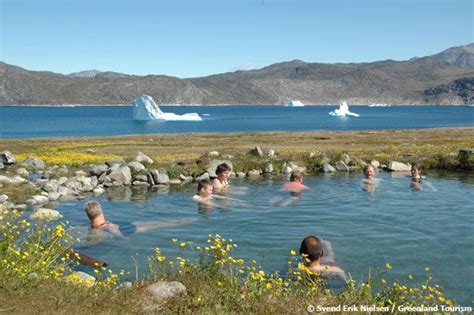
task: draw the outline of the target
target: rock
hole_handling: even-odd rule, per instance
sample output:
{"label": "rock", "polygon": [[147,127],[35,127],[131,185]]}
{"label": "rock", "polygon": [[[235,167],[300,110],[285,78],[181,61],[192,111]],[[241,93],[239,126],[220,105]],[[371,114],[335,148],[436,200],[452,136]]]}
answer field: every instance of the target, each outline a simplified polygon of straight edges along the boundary
{"label": "rock", "polygon": [[100,195],[106,192],[105,191],[102,187],[98,187],[94,189],[93,192],[95,195]]}
{"label": "rock", "polygon": [[24,178],[28,178],[30,174],[29,173],[26,169],[26,168],[21,167],[23,168],[19,168],[16,170],[16,174]]}
{"label": "rock", "polygon": [[150,285],[145,290],[152,295],[156,299],[161,301],[178,297],[187,294],[185,286],[180,282],[174,281],[170,282],[164,281],[160,281]]}
{"label": "rock", "polygon": [[33,196],[25,202],[29,207],[48,203],[49,202],[49,198],[45,196],[39,195],[35,195]]}
{"label": "rock", "polygon": [[238,178],[242,178],[246,177],[246,173],[242,172],[237,172],[236,175]]}
{"label": "rock", "polygon": [[44,208],[38,208],[32,215],[31,213],[30,219],[44,219],[55,220],[60,218],[61,216],[59,212],[55,210]]}
{"label": "rock", "polygon": [[4,164],[1,162],[0,163],[0,170],[5,168]]}
{"label": "rock", "polygon": [[0,153],[0,163],[4,164],[5,165],[11,165],[16,163],[16,160],[13,154],[9,151],[6,150]]}
{"label": "rock", "polygon": [[43,190],[49,193],[53,192],[57,192],[59,187],[57,183],[57,181],[51,180],[53,181],[46,182],[43,186]]}
{"label": "rock", "polygon": [[0,203],[3,203],[7,201],[8,200],[8,196],[4,194],[0,195]]}
{"label": "rock", "polygon": [[324,163],[322,169],[324,173],[329,173],[336,172],[336,170],[333,166],[328,163]]}
{"label": "rock", "polygon": [[138,181],[140,181],[147,182],[148,180],[148,176],[146,175],[137,175],[133,177],[135,178],[134,179]]}
{"label": "rock", "polygon": [[151,170],[149,172],[151,175],[152,179],[151,183],[150,180],[150,179],[148,175],[148,181],[153,185],[157,182],[157,179],[159,175],[159,171],[155,169]]}
{"label": "rock", "polygon": [[19,176],[7,177],[9,176],[0,175],[0,184],[19,184],[27,182],[27,180]]}
{"label": "rock", "polygon": [[34,272],[30,273],[29,273],[27,278],[29,279],[27,280],[34,280],[38,278],[38,274]]}
{"label": "rock", "polygon": [[41,191],[41,195],[47,197],[48,197],[49,193],[48,195],[48,192],[43,191],[42,193]]}
{"label": "rock", "polygon": [[156,186],[157,185],[165,185],[169,184],[169,178],[167,174],[161,174],[161,173],[155,178],[154,178]]}
{"label": "rock", "polygon": [[252,170],[248,172],[247,171],[247,176],[250,177],[259,177],[261,175],[262,171],[260,170]]}
{"label": "rock", "polygon": [[58,188],[58,193],[62,196],[70,194],[70,190],[67,187],[61,186],[59,187]]}
{"label": "rock", "polygon": [[109,174],[117,170],[121,167],[119,164],[114,164],[108,169],[107,174]]}
{"label": "rock", "polygon": [[379,168],[380,167],[380,163],[376,160],[372,160],[371,162],[370,160],[370,164],[374,166],[375,168]]}
{"label": "rock", "polygon": [[411,170],[411,165],[409,164],[405,164],[400,162],[394,161],[390,161],[387,167],[387,168],[389,171],[402,172],[410,172]]}
{"label": "rock", "polygon": [[25,210],[27,209],[27,205],[25,204],[15,204],[13,207],[13,209],[21,210]]}
{"label": "rock", "polygon": [[263,151],[259,145],[258,144],[255,148],[249,151],[249,154],[259,157],[263,157],[264,156],[264,152]]}
{"label": "rock", "polygon": [[60,177],[58,180],[57,178],[57,184],[60,186],[67,182],[68,178],[63,176],[64,177]]}
{"label": "rock", "polygon": [[100,176],[105,173],[107,172],[108,168],[109,167],[105,164],[102,164],[98,165],[94,165],[90,170],[90,175]]}
{"label": "rock", "polygon": [[133,174],[138,173],[145,170],[146,169],[144,165],[139,162],[135,161],[133,161],[127,164],[127,165],[130,169]]}
{"label": "rock", "polygon": [[61,166],[57,169],[57,171],[59,174],[63,174],[63,175],[68,173],[69,171],[67,167],[63,165]]}
{"label": "rock", "polygon": [[309,154],[309,158],[314,158],[316,155],[316,153],[314,152],[310,152]]}
{"label": "rock", "polygon": [[289,175],[287,174],[291,174],[292,170],[292,168],[290,166],[286,165],[284,165],[282,169],[282,174]]}
{"label": "rock", "polygon": [[346,165],[350,164],[351,160],[350,156],[347,154],[345,153],[341,155],[341,161],[343,161]]}
{"label": "rock", "polygon": [[95,154],[96,152],[92,149],[88,148],[90,149],[86,149],[85,152],[88,153]]}
{"label": "rock", "polygon": [[274,157],[275,155],[275,151],[272,149],[269,150],[267,155],[269,156],[267,157]]}
{"label": "rock", "polygon": [[147,182],[145,181],[141,181],[135,180],[137,181],[133,181],[132,184],[134,186],[136,186],[147,187],[151,185]]}
{"label": "rock", "polygon": [[94,285],[96,281],[95,277],[92,276],[84,272],[80,271],[76,271],[67,276],[66,280],[75,284],[79,284],[84,285],[87,287],[93,286]]}
{"label": "rock", "polygon": [[28,169],[38,170],[42,170],[45,168],[45,164],[42,160],[34,158],[35,157],[28,157],[28,158],[24,160],[21,164],[23,166],[27,168]]}
{"label": "rock", "polygon": [[226,154],[221,157],[224,159],[230,160],[234,158],[234,156],[229,154]]}
{"label": "rock", "polygon": [[214,158],[219,156],[219,152],[217,151],[212,151],[207,154],[209,156],[207,157]]}
{"label": "rock", "polygon": [[126,289],[132,289],[133,287],[133,283],[129,281],[126,281],[122,283],[118,286],[121,288]]}
{"label": "rock", "polygon": [[179,179],[184,183],[192,182],[193,181],[193,177],[192,176],[188,176],[181,174],[180,173]]}
{"label": "rock", "polygon": [[136,152],[134,155],[133,160],[140,163],[153,164],[153,160],[148,156],[142,152]]}
{"label": "rock", "polygon": [[123,166],[109,174],[109,178],[114,182],[120,182],[124,185],[130,185],[131,183],[131,171],[129,167],[127,166]]}
{"label": "rock", "polygon": [[79,170],[75,172],[75,176],[78,177],[84,177],[88,174],[86,172],[82,170]]}
{"label": "rock", "polygon": [[266,168],[262,171],[265,172],[263,173],[270,174],[274,172],[274,168],[272,163],[270,161],[265,167]]}
{"label": "rock", "polygon": [[204,173],[195,178],[195,181],[198,182],[202,180],[209,180],[210,178],[209,173],[207,172]]}
{"label": "rock", "polygon": [[233,169],[233,165],[231,161],[229,160],[213,160],[211,161],[210,161],[208,169],[207,167],[207,172],[208,172],[210,177],[215,177],[217,176],[215,172],[218,165],[225,163],[231,168],[231,170]]}
{"label": "rock", "polygon": [[349,168],[344,161],[338,161],[335,166],[335,169],[338,171],[345,172],[349,172],[350,170]]}
{"label": "rock", "polygon": [[76,200],[77,198],[73,195],[70,194],[66,195],[61,195],[61,198],[60,196],[59,201],[63,202],[68,201]]}
{"label": "rock", "polygon": [[61,196],[61,194],[57,192],[52,192],[48,194],[48,199],[51,201],[55,201],[59,200],[59,199]]}
{"label": "rock", "polygon": [[177,185],[181,184],[181,180],[179,179],[170,179],[169,182],[170,185]]}
{"label": "rock", "polygon": [[121,159],[116,159],[114,160],[110,160],[105,162],[106,165],[110,167],[111,167],[115,164],[117,164],[120,166],[118,167],[123,166],[126,164],[125,160]]}
{"label": "rock", "polygon": [[351,161],[354,166],[357,166],[364,167],[368,164],[363,160],[358,158],[356,158]]}

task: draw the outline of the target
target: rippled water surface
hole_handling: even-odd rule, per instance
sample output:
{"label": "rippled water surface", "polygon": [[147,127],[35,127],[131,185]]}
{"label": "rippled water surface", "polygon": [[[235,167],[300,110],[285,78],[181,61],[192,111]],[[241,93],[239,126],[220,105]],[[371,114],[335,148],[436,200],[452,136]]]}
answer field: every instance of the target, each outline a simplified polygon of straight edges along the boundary
{"label": "rippled water surface", "polygon": [[[100,244],[81,247],[83,251],[105,260],[114,268],[134,269],[131,257],[138,254],[140,271],[145,271],[146,257],[151,255],[154,247],[159,246],[166,255],[179,255],[179,250],[171,243],[171,238],[202,244],[207,240],[208,233],[218,233],[227,238],[232,238],[238,245],[236,255],[248,260],[255,259],[268,271],[285,271],[290,249],[298,249],[300,241],[308,234],[315,234],[331,242],[335,253],[336,262],[356,279],[367,279],[369,267],[383,268],[386,262],[390,262],[393,268],[388,277],[408,281],[407,276],[412,273],[418,283],[423,280],[425,266],[430,266],[435,282],[445,287],[448,295],[465,304],[473,300],[474,280],[474,175],[452,174],[429,174],[421,189],[416,191],[410,188],[410,179],[404,175],[381,173],[379,182],[373,194],[363,190],[361,174],[343,174],[306,177],[304,183],[311,188],[299,200],[290,198],[279,190],[283,182],[281,178],[252,181],[233,179],[229,197],[242,200],[219,203],[222,208],[215,208],[209,212],[201,212],[191,198],[195,191],[195,186],[173,187],[152,192],[147,190],[115,190],[95,199],[102,203],[108,220],[127,222],[149,220],[193,220],[182,225],[133,235],[127,240],[106,237]],[[86,230],[87,220],[83,211],[84,200],[60,203],[59,208],[73,225],[82,226]]]}
{"label": "rippled water surface", "polygon": [[338,107],[332,106],[308,106],[300,108],[292,108],[281,106],[223,106],[161,107],[166,112],[174,112],[178,114],[193,112],[203,115],[203,122],[137,122],[132,119],[132,107],[106,106],[54,107],[25,107],[20,106],[0,107],[0,138],[18,138],[64,136],[92,136],[169,133],[204,132],[274,131],[289,130],[295,131],[318,130],[356,130],[379,129],[428,128],[437,127],[474,126],[474,107],[464,106],[399,106],[372,108],[367,106],[352,106],[351,111],[361,114],[359,118],[343,117],[332,117],[327,114]]}

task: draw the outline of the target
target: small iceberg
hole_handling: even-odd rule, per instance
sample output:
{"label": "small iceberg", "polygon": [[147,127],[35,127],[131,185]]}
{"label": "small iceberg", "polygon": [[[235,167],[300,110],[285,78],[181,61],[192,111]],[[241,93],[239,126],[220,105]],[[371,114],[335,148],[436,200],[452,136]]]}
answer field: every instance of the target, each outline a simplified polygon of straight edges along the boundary
{"label": "small iceberg", "polygon": [[355,117],[359,117],[360,115],[349,111],[349,107],[345,101],[341,104],[340,103],[339,109],[337,109],[329,113],[329,115],[333,116],[342,117],[350,116]]}
{"label": "small iceberg", "polygon": [[168,121],[202,121],[202,118],[196,113],[188,113],[180,115],[173,113],[167,113],[163,112],[150,96],[144,95],[132,101],[133,109],[133,116],[134,120],[141,121],[159,120]]}
{"label": "small iceberg", "polygon": [[301,101],[297,100],[291,100],[285,105],[288,107],[303,107],[305,106]]}

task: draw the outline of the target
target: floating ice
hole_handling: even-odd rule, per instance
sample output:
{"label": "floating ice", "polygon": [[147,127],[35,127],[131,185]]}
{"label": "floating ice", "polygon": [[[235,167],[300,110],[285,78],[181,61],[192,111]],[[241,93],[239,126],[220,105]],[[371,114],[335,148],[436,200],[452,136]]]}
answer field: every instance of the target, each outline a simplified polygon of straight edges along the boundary
{"label": "floating ice", "polygon": [[339,109],[337,109],[329,113],[329,115],[334,116],[343,117],[350,116],[355,117],[359,117],[359,114],[353,113],[349,111],[349,107],[345,101],[341,104],[340,103]]}
{"label": "floating ice", "polygon": [[297,100],[291,100],[285,105],[288,107],[303,107],[305,106],[301,101]]}
{"label": "floating ice", "polygon": [[391,107],[391,105],[386,103],[382,103],[378,104],[376,103],[372,103],[374,104],[370,104],[369,107]]}
{"label": "floating ice", "polygon": [[200,121],[203,119],[196,113],[188,113],[180,115],[173,113],[164,113],[149,95],[143,95],[132,102],[133,108],[133,116],[134,120],[143,121],[155,120],[174,121]]}

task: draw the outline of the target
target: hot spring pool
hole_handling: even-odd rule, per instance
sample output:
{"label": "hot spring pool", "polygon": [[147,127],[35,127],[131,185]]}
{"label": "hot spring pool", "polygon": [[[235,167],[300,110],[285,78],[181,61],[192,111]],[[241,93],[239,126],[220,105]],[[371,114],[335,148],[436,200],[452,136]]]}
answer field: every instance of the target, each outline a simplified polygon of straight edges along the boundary
{"label": "hot spring pool", "polygon": [[[424,267],[429,266],[435,282],[445,288],[447,296],[455,298],[457,302],[465,305],[472,302],[474,289],[474,206],[474,175],[429,173],[422,190],[413,190],[410,186],[410,180],[405,174],[383,173],[378,174],[378,185],[373,193],[363,190],[362,174],[347,174],[307,176],[304,183],[311,188],[298,200],[290,200],[288,194],[279,191],[284,180],[279,178],[254,181],[234,179],[228,196],[245,202],[232,201],[220,204],[224,209],[214,209],[210,212],[202,212],[191,199],[195,191],[195,185],[165,188],[156,191],[123,189],[107,191],[104,196],[88,198],[100,201],[109,220],[126,222],[156,220],[195,220],[176,227],[160,229],[133,235],[128,239],[105,238],[101,243],[80,248],[87,253],[107,261],[113,270],[123,268],[132,271],[135,266],[131,257],[136,255],[141,273],[146,271],[146,257],[152,255],[154,248],[158,246],[166,256],[180,255],[180,251],[171,239],[176,238],[180,241],[193,241],[194,245],[205,244],[209,233],[217,233],[226,238],[232,238],[238,245],[235,255],[248,261],[254,259],[268,271],[285,271],[290,249],[297,250],[302,239],[309,234],[314,234],[331,242],[337,263],[357,280],[367,279],[369,267],[383,268],[388,261],[393,267],[387,279],[408,281],[407,276],[412,273],[415,281],[422,282],[425,276]],[[60,203],[58,207],[73,226],[86,226],[88,222],[83,209],[85,200]]]}

